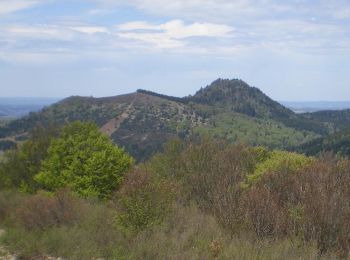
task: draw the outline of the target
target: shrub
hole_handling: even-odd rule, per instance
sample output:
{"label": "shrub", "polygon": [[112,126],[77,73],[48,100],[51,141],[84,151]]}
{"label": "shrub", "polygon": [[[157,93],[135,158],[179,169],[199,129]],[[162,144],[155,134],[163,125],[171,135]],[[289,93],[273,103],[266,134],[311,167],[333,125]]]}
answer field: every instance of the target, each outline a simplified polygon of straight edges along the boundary
{"label": "shrub", "polygon": [[251,189],[246,192],[244,207],[247,211],[247,216],[251,226],[257,235],[260,237],[272,236],[277,237],[297,237],[307,241],[316,241],[320,255],[332,251],[343,257],[348,255],[350,250],[350,206],[349,202],[350,194],[350,161],[324,157],[312,163],[293,174],[289,174],[288,168],[277,172],[266,173]]}
{"label": "shrub", "polygon": [[15,210],[22,204],[24,195],[12,190],[8,190],[4,191],[0,191],[0,224],[4,223]]}
{"label": "shrub", "polygon": [[[21,259],[48,259],[61,257],[67,259],[120,259],[120,255],[123,250],[122,248],[127,248],[127,241],[115,227],[115,210],[107,204],[100,201],[90,201],[72,196],[67,196],[67,192],[58,192],[61,194],[48,196],[44,195],[27,195],[19,200],[23,205],[19,211],[12,211],[11,221],[7,221],[4,227],[7,231],[1,239],[1,240],[9,251],[14,253]],[[37,207],[35,201],[39,204]],[[126,256],[127,252],[122,254]]]}
{"label": "shrub", "polygon": [[147,164],[147,168],[155,175],[165,178],[174,177],[178,177],[179,171],[179,167],[181,164],[181,153],[185,150],[186,146],[182,140],[178,139],[173,139],[169,141],[164,145],[164,152],[155,155]]}
{"label": "shrub", "polygon": [[335,161],[330,158],[323,158],[310,167],[300,176],[298,184],[301,188],[301,200],[304,207],[304,214],[306,215],[305,234],[305,239],[316,239],[321,254],[333,249],[341,256],[347,256],[350,251],[350,205],[349,201],[350,195],[350,160],[345,160]]}
{"label": "shrub", "polygon": [[82,206],[73,195],[66,190],[61,190],[54,196],[43,193],[39,193],[25,199],[14,211],[13,218],[24,226],[26,230],[45,229],[51,227],[72,224],[79,220],[83,210]]}
{"label": "shrub", "polygon": [[257,163],[255,169],[253,173],[247,176],[247,185],[250,186],[259,181],[265,173],[274,172],[286,171],[291,172],[296,172],[313,161],[312,157],[308,157],[300,154],[283,151],[273,151],[268,153],[262,152],[259,148],[257,155]]}
{"label": "shrub", "polygon": [[138,169],[128,174],[126,179],[117,195],[119,210],[120,212],[118,218],[121,225],[134,231],[139,231],[160,223],[169,212],[176,192],[176,186],[172,182],[162,179],[158,179],[153,176],[147,171],[143,169]]}
{"label": "shrub", "polygon": [[207,140],[198,145],[191,145],[182,155],[182,165],[178,167],[182,173],[183,181],[189,192],[189,200],[195,200],[202,209],[210,212],[218,218],[219,222],[232,232],[236,232],[243,227],[244,216],[241,209],[242,199],[242,191],[240,184],[244,179],[247,171],[253,167],[255,158],[253,154],[244,145],[230,145],[220,142],[214,142]]}

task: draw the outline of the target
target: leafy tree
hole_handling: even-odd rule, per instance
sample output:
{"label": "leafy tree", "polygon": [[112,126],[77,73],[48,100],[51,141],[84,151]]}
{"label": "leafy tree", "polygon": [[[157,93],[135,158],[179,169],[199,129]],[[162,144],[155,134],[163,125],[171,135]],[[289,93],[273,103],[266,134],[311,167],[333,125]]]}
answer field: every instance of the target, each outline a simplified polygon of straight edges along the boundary
{"label": "leafy tree", "polygon": [[20,145],[15,149],[8,151],[4,154],[4,158],[0,165],[0,188],[17,188],[27,192],[32,192],[36,190],[37,186],[33,179],[34,175],[38,173],[41,167],[41,163],[47,156],[47,152],[53,138],[58,136],[59,128],[51,123],[45,126],[41,125],[36,126],[29,136],[29,139]]}
{"label": "leafy tree", "polygon": [[64,127],[59,138],[55,139],[50,146],[47,159],[42,164],[42,169],[34,178],[43,188],[52,191],[68,186],[74,191],[84,197],[94,196],[102,199],[108,198],[113,191],[119,186],[123,179],[124,173],[129,169],[134,160],[121,149],[115,146],[108,137],[99,132],[97,126],[91,123],[74,122]]}

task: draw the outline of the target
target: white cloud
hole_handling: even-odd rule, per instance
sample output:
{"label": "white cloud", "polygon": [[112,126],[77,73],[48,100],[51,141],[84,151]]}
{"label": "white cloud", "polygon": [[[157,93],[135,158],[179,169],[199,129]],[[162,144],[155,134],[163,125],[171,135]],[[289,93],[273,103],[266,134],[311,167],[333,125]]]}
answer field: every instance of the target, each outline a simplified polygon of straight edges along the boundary
{"label": "white cloud", "polygon": [[119,31],[117,36],[124,38],[135,40],[137,40],[154,45],[155,47],[164,48],[176,48],[185,46],[186,42],[182,40],[184,39],[192,37],[228,37],[234,29],[233,27],[227,25],[206,23],[194,23],[186,25],[182,20],[173,20],[162,24],[154,24],[142,21],[139,21],[122,24],[117,27]]}
{"label": "white cloud", "polygon": [[79,26],[75,27],[71,27],[70,29],[71,29],[78,32],[83,33],[89,34],[102,33],[109,33],[109,31],[106,27],[90,26]]}
{"label": "white cloud", "polygon": [[71,41],[76,38],[80,38],[78,34],[82,34],[91,35],[98,33],[104,33],[108,35],[109,31],[106,27],[92,26],[85,26],[53,25],[47,24],[49,25],[13,25],[5,26],[0,29],[1,34],[0,38],[5,37],[15,39],[13,38],[29,39],[56,40]]}
{"label": "white cloud", "polygon": [[[321,0],[312,1],[288,0],[284,1],[272,0],[176,0],[169,1],[158,0],[90,0],[97,3],[100,7],[113,9],[122,6],[131,6],[145,13],[165,18],[174,17],[178,19],[162,24],[156,24],[145,21],[139,21],[126,23],[119,26],[119,36],[125,39],[142,42],[158,48],[174,49],[186,46],[188,50],[189,43],[195,43],[189,37],[207,36],[220,39],[215,49],[226,50],[248,48],[266,48],[280,50],[313,52],[317,49],[330,50],[334,51],[344,49],[344,44],[350,44],[349,27],[343,21],[350,18],[350,4],[348,0],[337,0],[333,1]],[[208,48],[205,44],[205,40],[201,39],[192,49]],[[231,35],[230,39],[223,40],[227,35]],[[219,24],[224,24],[220,29]]]}
{"label": "white cloud", "polygon": [[13,25],[11,26],[4,26],[0,31],[2,33],[2,37],[6,36],[14,38],[40,39],[60,40],[73,40],[74,32],[66,28],[56,25],[35,25],[31,26],[23,25]]}
{"label": "white cloud", "polygon": [[0,15],[2,15],[18,11],[22,9],[28,8],[33,6],[36,4],[38,4],[38,1],[32,0],[0,0]]}
{"label": "white cloud", "polygon": [[159,25],[155,25],[148,22],[142,21],[136,21],[134,22],[130,22],[118,25],[117,27],[120,31],[124,31],[141,30],[159,30],[160,28],[160,26]]}
{"label": "white cloud", "polygon": [[[232,17],[240,14],[240,16],[257,14],[261,12],[260,5],[266,4],[272,1],[266,0],[262,1],[252,0],[235,0],[231,1],[223,0],[174,0],[170,1],[158,0],[91,0],[102,6],[106,7],[106,6],[129,5],[133,6],[141,10],[164,16],[171,15],[175,15],[179,17],[190,17],[197,18],[209,14],[216,14],[216,16],[226,16],[230,14]],[[207,19],[211,18],[209,15]]]}
{"label": "white cloud", "polygon": [[293,17],[316,17],[324,19],[350,19],[350,4],[348,0],[333,0],[335,1],[323,0],[308,1],[302,0],[207,0],[174,0],[170,1],[162,0],[89,0],[106,9],[121,6],[131,6],[145,12],[162,17],[173,17],[190,21],[205,21],[225,23],[236,22],[241,23],[252,22],[252,18],[256,22],[266,19],[264,18],[278,17],[283,20],[285,18],[289,19]]}
{"label": "white cloud", "polygon": [[[224,57],[244,52],[283,51],[291,53],[301,51],[306,52],[348,50],[350,45],[349,29],[345,23],[336,22],[341,18],[346,19],[349,8],[344,0],[340,8],[326,0],[319,0],[320,6],[315,9],[315,4],[307,1],[288,0],[284,1],[270,0],[177,0],[170,1],[158,0],[88,0],[97,3],[90,11],[86,11],[67,18],[53,17],[50,24],[40,23],[41,19],[30,17],[30,23],[26,23],[24,18],[20,23],[13,23],[13,19],[9,20],[9,24],[2,23],[0,30],[0,48],[12,53],[19,52],[19,57],[23,56],[22,52],[26,50],[30,53],[44,51],[48,52],[54,49],[61,48],[81,53],[96,50],[104,53],[125,52],[143,53],[148,52],[159,52],[214,55]],[[111,17],[105,24],[103,18],[97,25],[95,16],[114,12],[119,9],[120,5],[130,5],[143,13],[151,14],[149,20],[141,21],[132,21],[114,25]],[[6,3],[7,12],[18,10],[32,6],[36,4],[59,0],[0,0],[0,10]],[[167,22],[157,23],[158,17]],[[86,22],[92,18],[91,23]]]}

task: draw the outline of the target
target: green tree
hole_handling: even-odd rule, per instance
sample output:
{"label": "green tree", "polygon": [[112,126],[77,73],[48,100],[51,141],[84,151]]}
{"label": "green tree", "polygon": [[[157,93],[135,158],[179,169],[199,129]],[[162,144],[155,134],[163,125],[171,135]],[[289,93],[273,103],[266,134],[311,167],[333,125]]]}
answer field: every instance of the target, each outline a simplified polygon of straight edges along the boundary
{"label": "green tree", "polygon": [[43,161],[41,170],[34,178],[43,188],[50,191],[54,191],[63,187],[69,187],[83,197],[97,197],[103,199],[109,197],[114,190],[118,188],[122,181],[125,172],[129,169],[134,160],[121,149],[114,145],[108,137],[99,132],[97,126],[91,123],[74,122],[64,127],[59,138],[55,139],[50,146],[47,159]]}
{"label": "green tree", "polygon": [[30,134],[29,139],[24,142],[15,149],[5,152],[3,161],[0,164],[0,188],[18,188],[23,191],[30,192],[36,191],[37,183],[34,182],[33,178],[39,171],[41,167],[41,162],[47,157],[48,149],[53,138],[58,137],[59,129],[54,123],[50,123],[46,126],[40,125],[36,126]]}

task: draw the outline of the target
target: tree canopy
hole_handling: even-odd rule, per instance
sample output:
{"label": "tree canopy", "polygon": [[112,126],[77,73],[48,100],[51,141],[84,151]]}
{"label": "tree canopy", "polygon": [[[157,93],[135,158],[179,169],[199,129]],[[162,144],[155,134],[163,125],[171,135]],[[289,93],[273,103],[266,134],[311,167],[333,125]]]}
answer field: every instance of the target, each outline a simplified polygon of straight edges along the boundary
{"label": "tree canopy", "polygon": [[35,175],[34,180],[43,188],[50,191],[54,191],[63,187],[69,187],[83,197],[94,196],[100,198],[107,198],[122,182],[124,173],[129,169],[134,160],[121,149],[114,145],[108,137],[99,132],[97,126],[92,123],[75,122],[68,125],[63,128],[59,138],[53,140],[49,148],[47,157],[42,163],[41,171]]}
{"label": "tree canopy", "polygon": [[19,188],[23,191],[28,192],[33,192],[37,187],[37,183],[35,183],[33,179],[34,175],[38,173],[41,167],[41,163],[47,156],[47,151],[53,139],[59,135],[60,128],[51,123],[45,126],[41,125],[37,125],[29,135],[29,139],[25,141],[20,145],[14,149],[6,151],[0,164],[0,188]]}

